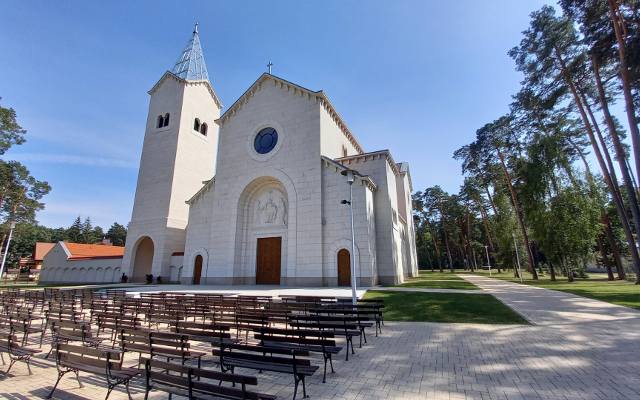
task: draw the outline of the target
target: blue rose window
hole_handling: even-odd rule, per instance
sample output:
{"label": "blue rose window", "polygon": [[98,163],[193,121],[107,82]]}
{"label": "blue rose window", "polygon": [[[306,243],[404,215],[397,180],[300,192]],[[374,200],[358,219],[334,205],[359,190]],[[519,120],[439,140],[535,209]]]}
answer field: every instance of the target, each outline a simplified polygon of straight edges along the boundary
{"label": "blue rose window", "polygon": [[259,131],[254,140],[254,147],[257,153],[262,154],[266,154],[273,150],[277,143],[278,137],[277,131],[274,128],[268,127]]}

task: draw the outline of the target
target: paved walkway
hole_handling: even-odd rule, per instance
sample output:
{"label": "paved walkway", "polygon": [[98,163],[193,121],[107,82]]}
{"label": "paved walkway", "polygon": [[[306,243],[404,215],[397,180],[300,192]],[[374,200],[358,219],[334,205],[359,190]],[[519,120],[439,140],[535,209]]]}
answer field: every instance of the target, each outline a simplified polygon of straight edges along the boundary
{"label": "paved walkway", "polygon": [[[336,373],[329,376],[326,384],[321,384],[321,373],[309,379],[308,389],[312,400],[359,400],[424,399],[457,400],[636,400],[640,397],[640,318],[637,311],[567,294],[480,277],[466,278],[526,315],[535,325],[496,325],[387,322],[380,338],[370,334],[369,342],[346,363],[342,355],[334,362]],[[55,381],[56,376],[52,361],[39,358],[34,363],[34,376],[28,377],[25,366],[17,363],[9,377],[0,376],[0,398],[15,400],[42,398]],[[79,390],[74,377],[64,378],[55,397],[67,400],[102,399],[106,392],[103,380],[86,374],[80,374],[85,387]],[[292,379],[288,376],[237,370],[258,377],[259,390],[278,395],[279,399],[289,400],[292,395]],[[134,400],[143,399],[142,381],[138,379],[133,388]],[[123,391],[115,391],[110,398],[114,400],[127,399]],[[166,395],[155,393],[149,399],[165,399]],[[211,361],[206,361],[208,367],[215,368]]]}
{"label": "paved walkway", "polygon": [[526,285],[475,275],[459,275],[463,278],[479,287],[486,293],[490,293],[534,324],[539,325],[551,325],[587,323],[602,321],[613,321],[640,318],[640,311],[617,305],[564,292]]}

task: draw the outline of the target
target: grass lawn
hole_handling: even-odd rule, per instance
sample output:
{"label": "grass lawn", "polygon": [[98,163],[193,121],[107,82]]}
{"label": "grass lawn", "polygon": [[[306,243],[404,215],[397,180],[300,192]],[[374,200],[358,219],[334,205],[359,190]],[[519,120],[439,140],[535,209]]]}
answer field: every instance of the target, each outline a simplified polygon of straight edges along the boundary
{"label": "grass lawn", "polygon": [[458,276],[449,272],[443,272],[419,271],[419,277],[411,278],[406,282],[395,286],[402,287],[427,288],[446,289],[459,289],[470,290],[479,289],[474,285],[464,280]]}
{"label": "grass lawn", "polygon": [[[608,281],[605,274],[589,273],[589,278],[583,279],[575,279],[574,283],[569,283],[565,277],[558,276],[555,282],[550,280],[548,274],[542,275],[538,281],[531,279],[531,275],[527,272],[523,272],[523,283],[527,284],[570,293],[582,296],[629,307],[640,309],[640,285],[636,285],[630,281]],[[520,283],[519,279],[514,278],[512,272],[504,272],[500,274],[492,273],[492,277]],[[488,271],[480,271],[475,274],[488,276]]]}
{"label": "grass lawn", "polygon": [[384,314],[385,320],[394,321],[417,321],[461,323],[508,324],[527,324],[527,322],[516,313],[491,295],[483,294],[435,293],[405,292],[398,292],[370,290],[366,293],[365,298],[379,298],[384,300],[385,307]]}

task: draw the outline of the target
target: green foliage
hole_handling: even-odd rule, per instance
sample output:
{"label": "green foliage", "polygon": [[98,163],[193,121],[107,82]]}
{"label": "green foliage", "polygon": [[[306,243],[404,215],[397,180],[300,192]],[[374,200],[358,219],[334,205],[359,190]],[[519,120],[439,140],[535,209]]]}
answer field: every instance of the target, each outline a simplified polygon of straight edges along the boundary
{"label": "green foliage", "polygon": [[127,231],[126,227],[120,224],[114,222],[114,223],[109,229],[106,235],[107,238],[110,239],[113,245],[124,246],[126,239]]}
{"label": "green foliage", "polygon": [[0,155],[4,154],[8,149],[14,145],[19,145],[25,142],[25,136],[26,132],[17,122],[15,109],[10,108],[6,108],[0,105]]}

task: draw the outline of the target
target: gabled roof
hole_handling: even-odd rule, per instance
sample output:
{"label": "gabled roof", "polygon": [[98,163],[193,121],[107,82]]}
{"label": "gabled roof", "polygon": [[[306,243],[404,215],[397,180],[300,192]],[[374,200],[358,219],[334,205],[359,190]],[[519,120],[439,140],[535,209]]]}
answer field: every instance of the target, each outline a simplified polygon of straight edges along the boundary
{"label": "gabled roof", "polygon": [[175,64],[171,71],[173,74],[182,79],[189,80],[209,80],[208,72],[206,66],[200,42],[198,31],[198,24],[196,23],[192,32],[192,36],[177,62]]}
{"label": "gabled roof", "polygon": [[42,261],[46,255],[56,244],[56,243],[37,242],[35,246],[34,254],[33,255],[34,261]]}
{"label": "gabled roof", "polygon": [[[325,166],[329,166],[337,172],[341,172],[348,169],[350,169],[340,163],[330,158],[325,156],[321,156],[321,160],[323,161]],[[375,191],[377,190],[377,186],[370,176],[366,175],[358,175],[354,177],[360,180],[367,185],[370,190]]]}
{"label": "gabled roof", "polygon": [[366,161],[375,159],[381,157],[385,157],[388,163],[395,175],[397,175],[401,173],[399,166],[395,162],[392,157],[390,151],[387,149],[382,150],[343,157],[334,159],[339,163],[346,164],[355,161]]}
{"label": "gabled roof", "polygon": [[270,81],[277,85],[291,91],[295,94],[315,99],[320,102],[350,142],[357,150],[360,153],[364,153],[363,148],[348,128],[346,124],[337,112],[323,91],[314,91],[288,81],[268,73],[263,73],[219,118],[216,122],[221,126],[232,116],[246,104],[251,97],[260,89],[265,82]]}
{"label": "gabled roof", "polygon": [[65,242],[59,242],[67,252],[69,260],[95,259],[110,258],[123,258],[125,247],[121,246],[106,245],[100,244],[85,244]]}

